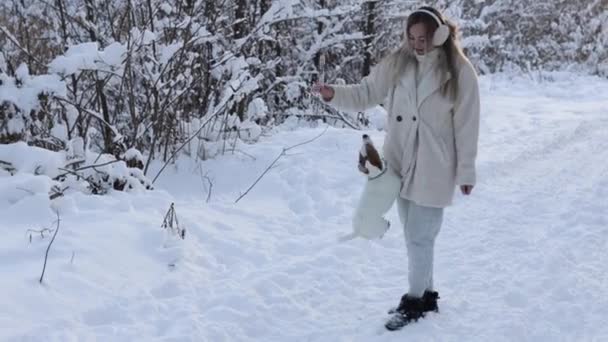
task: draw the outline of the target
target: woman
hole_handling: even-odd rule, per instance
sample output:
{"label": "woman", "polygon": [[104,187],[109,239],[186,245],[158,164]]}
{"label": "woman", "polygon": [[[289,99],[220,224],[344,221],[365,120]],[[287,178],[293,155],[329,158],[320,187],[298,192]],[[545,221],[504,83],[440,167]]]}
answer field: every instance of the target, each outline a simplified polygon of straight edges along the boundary
{"label": "woman", "polygon": [[427,311],[438,311],[437,301],[438,293],[433,290],[433,266],[434,244],[442,223],[444,208],[451,204],[456,185],[464,195],[470,195],[476,182],[475,161],[477,153],[480,108],[478,83],[475,70],[458,45],[456,26],[444,18],[439,11],[431,7],[421,7],[408,17],[406,25],[407,42],[399,49],[382,60],[360,84],[343,86],[320,84],[314,84],[312,91],[319,94],[328,103],[338,109],[360,111],[383,102],[389,114],[388,129],[383,150],[389,166],[402,178],[400,195],[397,201],[399,215],[403,224],[408,255],[408,272],[409,290],[402,298],[394,316],[386,324],[387,329],[395,330],[423,316]]}

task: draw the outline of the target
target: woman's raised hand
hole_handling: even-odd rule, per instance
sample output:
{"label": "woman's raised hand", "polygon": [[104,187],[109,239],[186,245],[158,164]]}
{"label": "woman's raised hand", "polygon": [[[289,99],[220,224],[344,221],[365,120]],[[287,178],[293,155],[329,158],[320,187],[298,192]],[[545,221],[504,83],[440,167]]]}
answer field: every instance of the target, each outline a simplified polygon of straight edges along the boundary
{"label": "woman's raised hand", "polygon": [[316,83],[312,86],[311,90],[313,94],[320,94],[323,100],[327,102],[331,101],[333,98],[335,93],[334,89],[330,86],[322,83]]}

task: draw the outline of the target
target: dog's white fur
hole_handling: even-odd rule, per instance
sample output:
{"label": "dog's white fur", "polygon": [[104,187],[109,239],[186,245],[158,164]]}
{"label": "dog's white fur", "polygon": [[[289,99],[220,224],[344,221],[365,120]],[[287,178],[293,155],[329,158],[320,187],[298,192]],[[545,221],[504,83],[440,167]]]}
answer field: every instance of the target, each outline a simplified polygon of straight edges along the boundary
{"label": "dog's white fur", "polygon": [[353,232],[339,239],[344,241],[360,237],[367,239],[378,239],[382,237],[390,227],[390,222],[383,217],[392,206],[400,192],[401,178],[389,167],[384,162],[383,168],[387,169],[382,175],[378,176],[383,171],[366,161],[366,167],[369,171],[366,182],[353,218],[352,224]]}

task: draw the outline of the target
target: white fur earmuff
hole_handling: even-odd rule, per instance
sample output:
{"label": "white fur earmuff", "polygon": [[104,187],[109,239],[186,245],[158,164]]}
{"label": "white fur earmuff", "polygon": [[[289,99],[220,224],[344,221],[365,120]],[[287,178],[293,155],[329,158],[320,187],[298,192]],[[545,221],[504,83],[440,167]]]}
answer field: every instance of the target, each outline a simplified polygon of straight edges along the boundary
{"label": "white fur earmuff", "polygon": [[444,23],[442,19],[439,18],[436,14],[431,11],[424,9],[419,9],[411,13],[424,13],[430,16],[435,20],[438,25],[438,27],[435,32],[433,36],[433,40],[432,42],[434,46],[441,46],[446,42],[450,35],[450,31],[449,26]]}

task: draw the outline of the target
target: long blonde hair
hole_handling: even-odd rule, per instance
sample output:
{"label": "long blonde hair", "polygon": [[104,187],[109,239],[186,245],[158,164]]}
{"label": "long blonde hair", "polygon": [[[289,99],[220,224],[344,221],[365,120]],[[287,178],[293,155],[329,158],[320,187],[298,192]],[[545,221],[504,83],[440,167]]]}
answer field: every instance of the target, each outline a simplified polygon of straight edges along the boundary
{"label": "long blonde hair", "polygon": [[[451,73],[451,78],[442,89],[442,94],[447,97],[455,98],[458,93],[458,73],[457,66],[462,58],[466,59],[460,45],[458,38],[459,31],[457,25],[444,17],[438,10],[428,6],[425,6],[420,8],[433,12],[449,27],[450,31],[449,38],[439,47],[443,50],[445,58],[441,58],[439,67],[447,77],[447,72]],[[433,35],[438,26],[436,22],[430,15],[420,12],[415,12],[408,17],[406,24],[403,42],[399,48],[391,53],[386,57],[390,67],[390,70],[394,70],[393,77],[393,83],[394,85],[410,63],[417,63],[414,53],[407,40],[408,30],[414,25],[418,23],[423,23],[427,29],[428,39],[432,40]]]}

